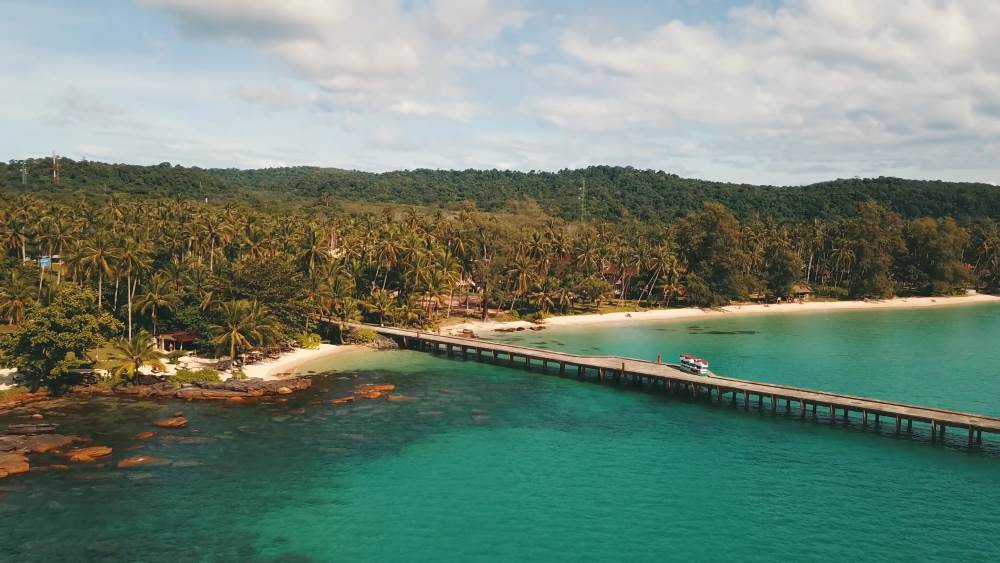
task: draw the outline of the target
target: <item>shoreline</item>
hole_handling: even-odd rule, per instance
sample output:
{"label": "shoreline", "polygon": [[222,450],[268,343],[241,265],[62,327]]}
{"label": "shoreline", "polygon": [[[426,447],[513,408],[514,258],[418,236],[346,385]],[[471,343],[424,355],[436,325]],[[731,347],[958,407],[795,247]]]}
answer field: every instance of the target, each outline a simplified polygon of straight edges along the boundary
{"label": "shoreline", "polygon": [[793,302],[778,304],[739,304],[716,308],[701,308],[693,307],[673,309],[658,309],[642,311],[553,316],[538,323],[527,321],[470,321],[446,327],[441,333],[459,337],[463,331],[482,332],[492,332],[543,327],[548,328],[629,323],[638,322],[684,320],[696,318],[716,318],[735,315],[790,314],[815,313],[843,311],[889,310],[932,308],[979,304],[1000,304],[1000,296],[976,294],[972,295],[936,297],[910,297],[876,301],[814,301],[802,303]]}
{"label": "shoreline", "polygon": [[323,343],[316,349],[306,349],[298,348],[291,352],[283,354],[277,359],[264,361],[244,367],[243,370],[248,378],[260,378],[266,381],[279,379],[306,374],[297,372],[305,365],[321,359],[326,359],[350,351],[365,349],[365,346],[348,344],[342,345],[337,345]]}

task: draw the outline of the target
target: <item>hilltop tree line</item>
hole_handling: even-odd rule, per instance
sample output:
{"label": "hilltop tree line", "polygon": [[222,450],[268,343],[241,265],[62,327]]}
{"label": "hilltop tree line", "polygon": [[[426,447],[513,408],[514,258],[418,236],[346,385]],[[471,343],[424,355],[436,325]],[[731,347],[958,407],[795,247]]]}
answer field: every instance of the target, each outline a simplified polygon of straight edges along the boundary
{"label": "hilltop tree line", "polygon": [[718,201],[743,221],[761,215],[785,221],[833,220],[854,215],[860,204],[873,201],[907,219],[952,217],[963,223],[985,218],[1000,220],[1000,187],[984,184],[907,180],[895,178],[845,179],[806,186],[784,187],[723,183],[683,178],[666,172],[625,167],[598,166],[555,172],[526,172],[491,170],[419,170],[376,173],[313,167],[295,167],[252,170],[188,168],[164,163],[152,167],[61,159],[60,186],[53,187],[51,160],[33,158],[25,162],[26,181],[22,184],[22,164],[19,160],[0,165],[0,189],[10,192],[58,194],[68,198],[80,190],[92,195],[115,193],[149,197],[175,197],[226,202],[308,200],[319,197],[370,203],[399,204],[503,212],[521,200],[536,201],[547,215],[568,221],[587,221],[672,223],[701,208],[703,201]]}

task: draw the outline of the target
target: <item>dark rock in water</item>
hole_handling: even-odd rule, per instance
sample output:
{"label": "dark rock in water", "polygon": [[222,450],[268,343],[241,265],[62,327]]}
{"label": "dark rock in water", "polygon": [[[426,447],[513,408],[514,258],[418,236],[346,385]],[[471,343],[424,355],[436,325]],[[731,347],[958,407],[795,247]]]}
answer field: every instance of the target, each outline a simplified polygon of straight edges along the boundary
{"label": "dark rock in water", "polygon": [[53,424],[41,423],[43,424],[10,424],[7,428],[6,434],[35,434],[52,432],[56,430],[57,426]]}
{"label": "dark rock in water", "polygon": [[185,387],[176,391],[176,397],[181,399],[194,400],[218,400],[241,399],[251,396],[247,393],[240,391],[235,391],[223,389],[205,389],[197,387]]}
{"label": "dark rock in water", "polygon": [[34,453],[44,453],[49,451],[67,446],[75,442],[80,441],[80,438],[73,436],[68,436],[52,434],[50,435],[36,435],[26,437],[25,446]]}
{"label": "dark rock in water", "polygon": [[130,396],[160,398],[170,398],[176,395],[177,389],[172,382],[159,382],[154,384],[144,385],[138,385],[123,387],[115,392]]}
{"label": "dark rock in water", "polygon": [[[222,382],[203,382],[195,383],[196,387],[206,390],[221,390],[240,393],[250,396],[272,395],[279,394],[279,389],[286,388],[294,392],[308,389],[312,384],[312,379],[305,377],[293,378],[266,381],[259,378],[253,378],[240,380],[232,379]],[[226,396],[239,396],[233,394],[229,394]]]}

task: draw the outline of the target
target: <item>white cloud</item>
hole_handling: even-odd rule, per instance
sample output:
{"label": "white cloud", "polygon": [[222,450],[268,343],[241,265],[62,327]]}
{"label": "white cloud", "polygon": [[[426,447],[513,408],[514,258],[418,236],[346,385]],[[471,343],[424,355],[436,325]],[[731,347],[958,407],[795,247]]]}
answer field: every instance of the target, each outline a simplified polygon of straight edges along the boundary
{"label": "white cloud", "polygon": [[138,0],[140,4],[172,15],[186,32],[205,37],[226,37],[244,41],[286,65],[332,97],[334,103],[344,109],[466,120],[474,111],[459,71],[463,68],[491,68],[505,65],[505,59],[494,51],[490,43],[505,30],[521,26],[528,14],[521,10],[499,7],[488,0],[419,0],[413,3],[400,0],[297,0],[278,2],[267,0]]}
{"label": "white cloud", "polygon": [[539,97],[533,105],[541,118],[557,127],[582,131],[658,130],[662,134],[697,131],[710,138],[718,154],[738,154],[776,162],[866,161],[877,164],[949,167],[957,164],[995,168],[996,157],[976,162],[950,157],[958,149],[974,154],[983,143],[1000,140],[1000,53],[994,42],[1000,35],[1000,3],[992,1],[872,0],[790,0],[777,10],[755,4],[732,12],[726,23],[693,25],[678,21],[666,22],[640,36],[599,40],[576,28],[564,31],[559,45],[582,72],[603,74],[603,89]]}

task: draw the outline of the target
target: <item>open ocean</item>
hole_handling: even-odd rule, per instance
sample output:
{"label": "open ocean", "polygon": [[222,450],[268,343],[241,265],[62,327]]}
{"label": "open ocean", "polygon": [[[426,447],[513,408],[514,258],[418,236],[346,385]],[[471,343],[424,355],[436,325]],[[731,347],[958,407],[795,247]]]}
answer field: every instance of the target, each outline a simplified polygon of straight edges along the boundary
{"label": "open ocean", "polygon": [[[62,433],[78,433],[115,448],[114,460],[146,453],[166,460],[165,464],[126,470],[91,466],[0,479],[0,561],[657,561],[672,560],[809,561],[1000,561],[1000,437],[984,435],[984,449],[966,452],[964,432],[949,433],[947,443],[931,445],[922,424],[914,437],[895,437],[892,423],[875,430],[733,407],[652,392],[409,352],[383,352],[337,355],[316,368],[328,372],[309,390],[282,404],[155,403],[105,398],[43,411]],[[721,374],[1000,416],[1000,306],[985,305],[928,310],[815,313],[556,329],[493,336],[509,342],[565,351],[675,360],[679,352],[703,356]],[[393,382],[404,401],[372,400],[334,406],[327,402],[366,382]],[[179,409],[190,419],[189,427],[139,442],[132,436]],[[0,417],[0,430],[35,411],[31,406]]]}

